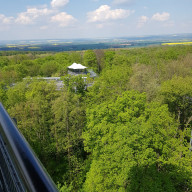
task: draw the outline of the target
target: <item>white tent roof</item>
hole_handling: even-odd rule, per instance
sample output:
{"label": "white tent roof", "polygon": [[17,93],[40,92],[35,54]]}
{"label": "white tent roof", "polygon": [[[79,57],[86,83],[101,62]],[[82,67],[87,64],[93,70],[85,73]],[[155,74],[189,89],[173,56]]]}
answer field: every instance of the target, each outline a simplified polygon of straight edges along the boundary
{"label": "white tent roof", "polygon": [[74,63],[72,65],[67,68],[72,69],[83,69],[88,68],[80,64]]}

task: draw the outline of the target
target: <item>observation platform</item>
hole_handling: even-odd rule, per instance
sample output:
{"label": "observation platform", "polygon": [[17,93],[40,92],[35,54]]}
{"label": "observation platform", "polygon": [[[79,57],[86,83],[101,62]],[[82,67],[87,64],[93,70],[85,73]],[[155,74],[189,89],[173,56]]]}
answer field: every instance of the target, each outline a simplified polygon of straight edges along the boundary
{"label": "observation platform", "polygon": [[25,139],[22,135],[17,128],[15,124],[6,111],[0,102],[0,192],[54,192],[58,192],[57,188],[52,180],[45,170],[45,169],[38,159],[33,151]]}

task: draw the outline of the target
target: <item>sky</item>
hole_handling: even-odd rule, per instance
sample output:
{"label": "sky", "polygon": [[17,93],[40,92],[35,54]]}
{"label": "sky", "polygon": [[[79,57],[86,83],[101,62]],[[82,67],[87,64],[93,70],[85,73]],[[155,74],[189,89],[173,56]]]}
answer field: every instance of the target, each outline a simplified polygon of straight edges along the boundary
{"label": "sky", "polygon": [[135,36],[158,35],[169,34],[192,33],[192,0],[0,0],[0,40],[20,40],[43,39],[67,39],[90,38],[105,38],[126,37]]}

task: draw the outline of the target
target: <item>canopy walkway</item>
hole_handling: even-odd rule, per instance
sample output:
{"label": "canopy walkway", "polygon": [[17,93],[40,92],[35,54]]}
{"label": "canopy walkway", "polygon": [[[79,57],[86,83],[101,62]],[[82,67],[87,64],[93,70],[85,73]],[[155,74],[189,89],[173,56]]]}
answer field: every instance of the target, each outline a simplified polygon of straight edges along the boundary
{"label": "canopy walkway", "polygon": [[37,158],[34,153],[25,139],[18,130],[15,124],[6,111],[0,102],[0,192],[56,192],[58,191],[55,185],[45,170],[40,162]]}

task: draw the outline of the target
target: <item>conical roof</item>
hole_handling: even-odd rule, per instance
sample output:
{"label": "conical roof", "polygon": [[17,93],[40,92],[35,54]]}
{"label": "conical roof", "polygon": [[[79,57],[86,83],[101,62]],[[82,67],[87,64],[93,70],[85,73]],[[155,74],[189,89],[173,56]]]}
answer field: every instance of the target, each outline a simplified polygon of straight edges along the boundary
{"label": "conical roof", "polygon": [[83,69],[88,68],[80,64],[74,63],[70,66],[67,67],[70,69]]}

